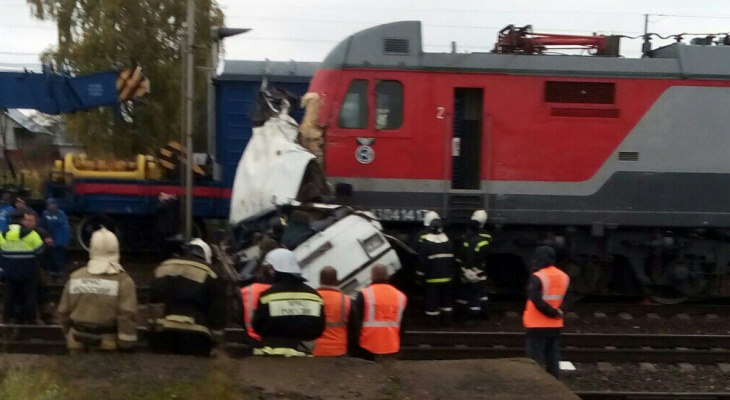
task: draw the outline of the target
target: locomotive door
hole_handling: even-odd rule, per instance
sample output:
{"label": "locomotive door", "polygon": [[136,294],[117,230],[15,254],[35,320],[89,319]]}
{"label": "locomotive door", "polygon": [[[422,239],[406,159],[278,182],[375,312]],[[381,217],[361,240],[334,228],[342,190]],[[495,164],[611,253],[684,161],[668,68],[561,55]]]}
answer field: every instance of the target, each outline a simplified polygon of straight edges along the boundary
{"label": "locomotive door", "polygon": [[485,124],[483,118],[483,88],[454,88],[454,95],[451,146],[451,182],[450,189],[445,197],[448,218],[452,220],[467,220],[474,210],[485,208],[486,204],[486,194],[481,190],[482,150],[484,144],[483,133]]}
{"label": "locomotive door", "polygon": [[453,134],[451,146],[452,166],[451,189],[460,190],[479,190],[481,185],[481,165],[483,120],[483,88],[455,88],[454,93]]}

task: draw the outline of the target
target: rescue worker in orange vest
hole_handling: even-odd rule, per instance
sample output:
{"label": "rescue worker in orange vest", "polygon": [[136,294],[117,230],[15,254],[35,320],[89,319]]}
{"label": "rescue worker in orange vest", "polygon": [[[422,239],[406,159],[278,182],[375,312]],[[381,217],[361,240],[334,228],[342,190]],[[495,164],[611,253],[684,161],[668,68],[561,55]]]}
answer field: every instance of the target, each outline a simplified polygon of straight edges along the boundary
{"label": "rescue worker in orange vest", "polygon": [[373,267],[371,271],[371,285],[361,290],[354,302],[353,313],[350,318],[357,323],[350,324],[352,349],[354,354],[366,359],[374,360],[376,356],[393,355],[398,353],[400,349],[400,334],[402,317],[407,304],[407,299],[404,294],[388,283],[389,277],[387,268],[380,264]]}
{"label": "rescue worker in orange vest", "polygon": [[338,281],[337,276],[337,272],[332,266],[327,266],[322,269],[320,273],[320,285],[318,292],[323,299],[324,303],[324,308],[327,324],[326,328],[322,336],[315,341],[314,356],[342,356],[346,354],[348,349],[348,323],[351,307],[351,301],[350,297],[340,291],[337,287]]}
{"label": "rescue worker in orange vest", "polygon": [[559,378],[559,337],[563,322],[563,313],[561,307],[570,282],[569,276],[555,266],[555,250],[548,246],[537,247],[533,261],[533,273],[529,279],[527,291],[528,298],[525,310],[523,314],[523,323],[526,330],[526,346],[527,356],[545,367],[548,373]]}
{"label": "rescue worker in orange vest", "polygon": [[241,289],[241,293],[243,309],[243,314],[245,329],[248,336],[253,347],[257,348],[261,347],[261,337],[254,330],[252,324],[253,317],[257,307],[260,294],[271,287],[271,282],[273,281],[274,271],[270,265],[264,263],[260,268],[255,282]]}

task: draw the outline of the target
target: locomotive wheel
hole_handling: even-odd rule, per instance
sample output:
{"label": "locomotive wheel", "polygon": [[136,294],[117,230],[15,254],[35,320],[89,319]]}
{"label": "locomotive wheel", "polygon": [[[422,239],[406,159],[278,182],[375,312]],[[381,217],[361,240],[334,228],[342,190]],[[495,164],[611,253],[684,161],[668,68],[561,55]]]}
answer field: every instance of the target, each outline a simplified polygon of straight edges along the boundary
{"label": "locomotive wheel", "polygon": [[77,228],[76,237],[81,247],[87,251],[89,250],[90,239],[93,233],[94,232],[102,227],[104,227],[119,237],[117,225],[112,219],[106,216],[86,216],[79,224]]}
{"label": "locomotive wheel", "polygon": [[585,296],[585,295],[596,294],[598,291],[599,283],[604,277],[604,272],[601,264],[593,260],[588,260],[578,264],[571,264],[571,285],[575,294]]}
{"label": "locomotive wheel", "polygon": [[689,300],[690,296],[684,295],[675,288],[669,287],[656,286],[649,289],[649,297],[655,302],[660,304],[669,305],[681,304]]}
{"label": "locomotive wheel", "polygon": [[709,282],[701,271],[693,270],[691,263],[674,262],[671,267],[672,276],[675,283],[674,285],[677,290],[683,294],[689,296],[695,296],[704,292]]}

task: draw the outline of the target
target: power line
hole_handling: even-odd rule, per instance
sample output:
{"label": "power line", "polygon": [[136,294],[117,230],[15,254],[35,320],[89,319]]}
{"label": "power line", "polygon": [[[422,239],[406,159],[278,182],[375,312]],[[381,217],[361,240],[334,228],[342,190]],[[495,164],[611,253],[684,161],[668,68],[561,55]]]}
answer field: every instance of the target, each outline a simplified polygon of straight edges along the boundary
{"label": "power line", "polygon": [[[294,5],[290,6],[278,5],[270,5],[247,5],[245,9],[295,9],[325,10],[360,11],[397,11],[420,12],[457,13],[477,13],[500,14],[521,14],[574,15],[614,15],[637,16],[642,16],[646,13],[634,12],[592,11],[565,11],[511,10],[460,9],[440,8],[396,8],[352,7],[339,7],[309,6]],[[686,18],[730,19],[730,15],[715,15],[689,14],[685,15],[679,14],[659,14],[651,13],[651,15]],[[228,17],[238,17],[234,15],[225,15]]]}
{"label": "power line", "polygon": [[30,69],[31,68],[39,67],[42,65],[39,63],[22,63],[4,62],[0,62],[0,67],[14,67],[21,68],[26,67]]}
{"label": "power line", "polygon": [[[351,25],[356,24],[373,26],[387,23],[389,22],[377,21],[345,21],[339,20],[335,21],[331,20],[302,19],[296,18],[283,18],[255,17],[248,16],[244,17],[226,17],[237,19],[258,21],[256,20],[267,21],[294,22],[299,22],[325,24],[346,24]],[[503,26],[485,26],[463,25],[424,24],[422,25],[425,27],[464,29],[499,30],[505,27]],[[596,30],[584,29],[571,29],[541,28],[540,31],[579,32],[593,32]],[[635,31],[624,31],[620,33],[631,34],[640,34],[643,32]],[[612,34],[617,32],[615,31],[605,31]]]}
{"label": "power line", "polygon": [[643,15],[642,13],[630,12],[605,12],[589,11],[585,12],[577,11],[540,11],[518,10],[496,10],[474,9],[427,8],[398,8],[350,7],[301,6],[301,5],[286,6],[280,5],[247,5],[245,9],[282,9],[295,10],[300,9],[323,10],[331,11],[331,10],[354,11],[398,11],[421,12],[456,13],[478,13],[501,14],[556,14],[573,15],[577,14],[582,15]]}
{"label": "power line", "polygon": [[4,51],[0,51],[0,55],[22,56],[37,56],[41,54],[39,53],[25,52],[18,52]]}
{"label": "power line", "polygon": [[57,28],[56,27],[48,26],[26,25],[20,25],[4,24],[0,24],[0,28],[24,29],[28,29],[49,30],[54,30],[54,32]]}

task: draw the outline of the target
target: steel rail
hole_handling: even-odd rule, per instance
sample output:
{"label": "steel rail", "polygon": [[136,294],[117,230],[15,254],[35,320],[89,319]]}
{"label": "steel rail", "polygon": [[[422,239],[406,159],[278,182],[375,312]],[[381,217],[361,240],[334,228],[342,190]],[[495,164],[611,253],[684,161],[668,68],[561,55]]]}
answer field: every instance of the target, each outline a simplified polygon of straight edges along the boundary
{"label": "steel rail", "polygon": [[730,400],[730,393],[724,392],[713,393],[711,392],[698,393],[684,392],[672,393],[674,392],[623,392],[601,391],[575,391],[574,393],[583,400]]}
{"label": "steel rail", "polygon": [[[596,348],[607,347],[628,348],[679,349],[683,348],[702,349],[730,349],[730,335],[695,335],[673,334],[641,334],[563,333],[561,337],[561,343],[564,348],[578,347],[583,348],[589,347]],[[481,347],[496,346],[519,347],[524,345],[525,339],[525,334],[521,332],[470,332],[432,331],[407,331],[403,338],[403,345],[458,346]]]}
{"label": "steel rail", "polygon": [[[720,363],[730,359],[730,335],[661,335],[639,334],[624,335],[618,334],[564,334],[563,359],[575,362],[585,363],[602,361],[611,362],[640,362],[673,363],[685,362],[699,364]],[[524,334],[516,332],[443,332],[409,331],[404,333],[402,341],[401,358],[415,360],[438,359],[464,359],[518,357],[524,356]],[[63,350],[65,341],[60,326],[0,325],[0,352],[56,353]],[[246,334],[242,328],[228,328],[225,333],[225,347],[237,353],[246,352]],[[138,330],[142,348],[148,334],[147,329]]]}

